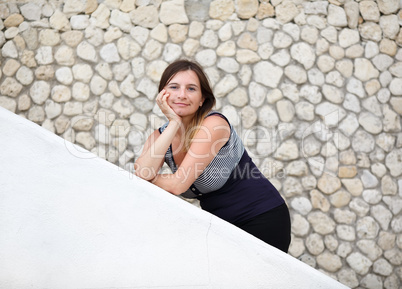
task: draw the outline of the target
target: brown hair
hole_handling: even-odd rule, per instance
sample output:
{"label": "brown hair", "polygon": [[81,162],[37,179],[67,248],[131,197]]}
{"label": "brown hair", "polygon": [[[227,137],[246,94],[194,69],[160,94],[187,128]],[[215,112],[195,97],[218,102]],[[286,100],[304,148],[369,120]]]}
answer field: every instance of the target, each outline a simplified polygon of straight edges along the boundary
{"label": "brown hair", "polygon": [[209,113],[214,106],[216,100],[211,88],[207,77],[203,70],[199,64],[193,61],[187,60],[181,59],[183,60],[178,60],[172,63],[166,68],[161,77],[159,85],[159,93],[178,72],[190,70],[196,73],[200,83],[202,96],[204,101],[201,107],[197,111],[192,121],[186,130],[185,137],[184,148],[183,148],[186,152],[190,146],[192,140],[205,116]]}

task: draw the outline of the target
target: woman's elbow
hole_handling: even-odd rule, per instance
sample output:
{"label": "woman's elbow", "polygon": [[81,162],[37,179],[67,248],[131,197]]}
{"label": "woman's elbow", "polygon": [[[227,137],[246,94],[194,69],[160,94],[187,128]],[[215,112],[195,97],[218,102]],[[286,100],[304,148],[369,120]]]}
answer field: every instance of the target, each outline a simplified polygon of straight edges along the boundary
{"label": "woman's elbow", "polygon": [[171,189],[173,190],[169,190],[170,193],[177,196],[181,195],[183,192],[183,191],[175,189]]}
{"label": "woman's elbow", "polygon": [[135,175],[140,178],[145,180],[149,181],[153,180],[156,176],[156,174],[150,169],[146,167],[145,168],[141,168],[137,167],[134,172]]}
{"label": "woman's elbow", "polygon": [[170,188],[169,189],[168,191],[174,195],[178,196],[179,195],[183,194],[188,188],[185,187],[180,185],[175,185]]}

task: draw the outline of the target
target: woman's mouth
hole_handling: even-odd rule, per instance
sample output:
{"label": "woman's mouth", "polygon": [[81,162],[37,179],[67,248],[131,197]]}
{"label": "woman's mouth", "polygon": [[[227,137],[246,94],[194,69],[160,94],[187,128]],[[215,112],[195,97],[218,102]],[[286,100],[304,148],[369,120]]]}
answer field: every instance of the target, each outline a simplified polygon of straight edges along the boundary
{"label": "woman's mouth", "polygon": [[184,107],[189,105],[185,103],[184,103],[173,103],[176,105],[180,107]]}

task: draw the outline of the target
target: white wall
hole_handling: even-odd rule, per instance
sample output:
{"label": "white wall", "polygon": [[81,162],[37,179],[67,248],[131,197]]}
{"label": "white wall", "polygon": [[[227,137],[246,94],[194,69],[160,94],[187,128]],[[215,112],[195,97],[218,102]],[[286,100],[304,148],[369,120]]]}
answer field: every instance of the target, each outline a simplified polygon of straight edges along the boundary
{"label": "white wall", "polygon": [[342,288],[346,287],[296,259],[264,243],[231,225],[172,195],[67,142],[61,138],[33,123],[0,107],[0,288],[14,289],[21,288],[154,288],[284,288],[288,289]]}

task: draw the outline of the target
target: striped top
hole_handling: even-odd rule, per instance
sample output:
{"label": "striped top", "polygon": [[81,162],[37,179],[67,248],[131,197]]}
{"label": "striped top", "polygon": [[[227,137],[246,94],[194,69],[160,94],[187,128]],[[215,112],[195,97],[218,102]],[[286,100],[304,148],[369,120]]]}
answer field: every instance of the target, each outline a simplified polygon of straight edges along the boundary
{"label": "striped top", "polygon": [[[224,116],[217,112],[211,112],[206,116],[215,115],[219,115],[227,121],[230,127],[230,136],[226,144],[223,146],[215,157],[191,186],[182,196],[188,198],[197,198],[200,202],[201,208],[235,225],[250,219],[283,204],[284,200],[276,189],[264,175],[260,171],[249,156],[235,130]],[[172,147],[170,146],[165,155],[165,161],[174,173],[178,170],[172,154]],[[161,134],[169,123],[165,123],[159,130]]]}
{"label": "striped top", "polygon": [[[224,185],[239,162],[244,152],[244,147],[242,141],[225,116],[212,110],[206,117],[213,115],[219,115],[227,121],[230,127],[230,136],[227,142],[220,150],[208,166],[204,170],[191,187],[181,195],[184,197],[189,198],[195,198],[200,195],[218,190]],[[165,155],[165,161],[172,171],[174,173],[178,170],[172,154],[172,147],[170,146]],[[161,134],[167,126],[168,123],[166,123],[158,130]]]}

